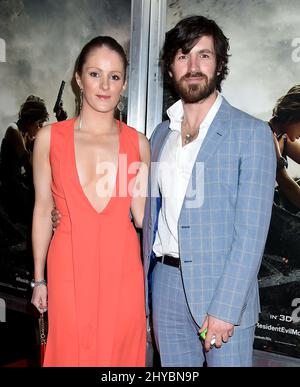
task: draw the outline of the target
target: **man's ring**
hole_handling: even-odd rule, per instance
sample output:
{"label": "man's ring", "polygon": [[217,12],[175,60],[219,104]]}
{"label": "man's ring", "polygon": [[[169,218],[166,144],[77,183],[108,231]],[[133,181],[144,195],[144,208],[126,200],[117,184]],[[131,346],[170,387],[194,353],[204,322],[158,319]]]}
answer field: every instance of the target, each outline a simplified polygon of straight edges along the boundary
{"label": "man's ring", "polygon": [[211,348],[212,347],[214,346],[216,341],[215,336],[212,336],[210,344]]}

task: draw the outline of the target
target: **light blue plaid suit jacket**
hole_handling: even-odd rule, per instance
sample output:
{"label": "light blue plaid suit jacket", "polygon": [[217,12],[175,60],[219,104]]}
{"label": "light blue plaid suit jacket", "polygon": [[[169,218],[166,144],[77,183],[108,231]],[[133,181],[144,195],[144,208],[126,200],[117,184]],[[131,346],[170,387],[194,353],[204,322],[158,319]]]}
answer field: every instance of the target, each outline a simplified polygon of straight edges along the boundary
{"label": "light blue plaid suit jacket", "polygon": [[[256,323],[260,309],[257,277],[268,231],[273,200],[276,166],[276,157],[271,130],[265,123],[233,107],[224,98],[221,106],[210,127],[197,157],[188,188],[203,191],[203,202],[196,208],[190,208],[193,201],[186,195],[178,222],[179,245],[183,283],[187,301],[194,320],[201,326],[207,314],[242,327],[252,326]],[[148,303],[151,285],[151,270],[153,263],[152,247],[154,242],[161,203],[157,177],[157,166],[162,150],[170,132],[168,120],[157,127],[151,138],[151,169],[148,195],[143,227],[143,245],[147,312],[149,313]],[[204,166],[204,176],[197,172],[197,165]]]}

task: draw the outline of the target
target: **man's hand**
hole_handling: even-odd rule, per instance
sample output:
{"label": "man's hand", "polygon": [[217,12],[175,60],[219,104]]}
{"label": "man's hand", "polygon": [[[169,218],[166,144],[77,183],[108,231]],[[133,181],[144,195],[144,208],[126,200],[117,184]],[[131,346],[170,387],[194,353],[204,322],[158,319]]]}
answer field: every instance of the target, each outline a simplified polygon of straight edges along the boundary
{"label": "man's hand", "polygon": [[234,330],[234,325],[230,323],[223,321],[212,316],[208,315],[199,331],[199,333],[203,332],[207,327],[207,332],[206,337],[204,343],[205,351],[208,352],[211,348],[211,342],[214,337],[216,343],[214,344],[216,348],[220,348],[222,345],[222,343],[226,343],[233,334]]}
{"label": "man's hand", "polygon": [[53,210],[51,212],[52,228],[54,232],[58,226],[60,222],[61,215],[59,211],[55,208],[53,208]]}

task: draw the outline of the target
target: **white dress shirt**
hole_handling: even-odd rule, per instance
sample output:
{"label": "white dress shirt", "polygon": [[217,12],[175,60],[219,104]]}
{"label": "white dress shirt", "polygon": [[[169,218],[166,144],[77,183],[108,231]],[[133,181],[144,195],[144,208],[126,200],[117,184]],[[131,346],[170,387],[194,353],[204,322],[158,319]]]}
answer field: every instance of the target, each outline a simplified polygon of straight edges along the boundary
{"label": "white dress shirt", "polygon": [[181,99],[171,106],[167,111],[170,121],[170,127],[171,131],[162,152],[158,169],[158,182],[162,198],[162,206],[159,213],[158,228],[153,248],[154,253],[158,256],[166,255],[170,255],[174,257],[179,257],[178,233],[178,221],[192,171],[196,158],[210,126],[218,111],[222,102],[222,97],[219,93],[214,103],[199,127],[199,134],[195,140],[186,145],[182,146],[181,131],[181,127],[184,111]]}

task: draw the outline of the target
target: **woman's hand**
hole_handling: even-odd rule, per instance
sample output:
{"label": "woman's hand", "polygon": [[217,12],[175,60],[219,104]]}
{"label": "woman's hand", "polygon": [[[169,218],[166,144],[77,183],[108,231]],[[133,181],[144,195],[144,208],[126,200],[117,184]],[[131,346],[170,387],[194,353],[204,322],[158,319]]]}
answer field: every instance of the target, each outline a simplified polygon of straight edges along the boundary
{"label": "woman's hand", "polygon": [[281,156],[282,156],[280,148],[280,145],[278,141],[275,133],[273,133],[273,137],[275,148],[277,161],[280,160]]}
{"label": "woman's hand", "polygon": [[33,292],[31,302],[38,310],[41,314],[42,313],[47,311],[47,286],[43,284],[43,285],[36,286],[33,290]]}
{"label": "woman's hand", "polygon": [[60,222],[61,215],[59,211],[55,208],[53,208],[53,210],[51,212],[52,228],[54,232],[58,226]]}

